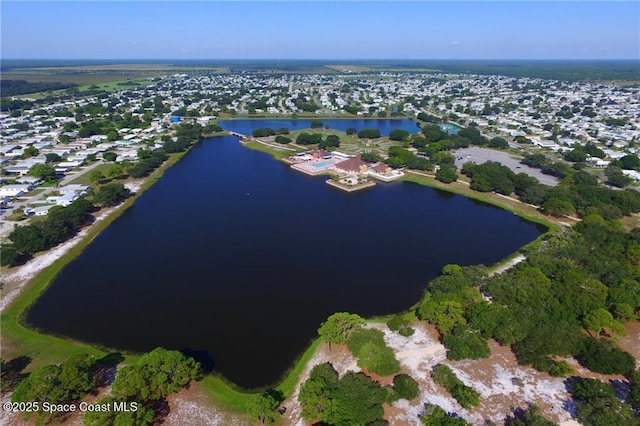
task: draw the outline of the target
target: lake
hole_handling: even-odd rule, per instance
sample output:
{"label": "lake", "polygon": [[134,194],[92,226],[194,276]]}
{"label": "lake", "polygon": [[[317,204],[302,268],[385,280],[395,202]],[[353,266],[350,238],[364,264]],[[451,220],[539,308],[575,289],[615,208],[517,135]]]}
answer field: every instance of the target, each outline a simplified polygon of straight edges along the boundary
{"label": "lake", "polygon": [[[392,130],[399,129],[405,130],[411,133],[417,133],[421,130],[415,121],[408,119],[320,119],[324,126],[345,132],[349,128],[354,128],[358,131],[368,128],[377,128],[383,136],[388,136]],[[236,119],[232,120],[222,120],[218,123],[223,129],[250,135],[254,129],[269,127],[276,130],[282,127],[287,127],[290,131],[308,129],[311,134],[316,129],[310,129],[311,125],[312,119],[273,119],[269,120],[257,119]]]}
{"label": "lake", "polygon": [[314,337],[321,322],[334,312],[347,311],[366,316],[389,314],[407,309],[420,300],[425,284],[438,274],[444,264],[492,264],[536,238],[544,229],[503,210],[456,195],[411,183],[379,184],[369,190],[347,194],[325,184],[326,177],[311,177],[298,173],[264,153],[243,148],[236,137],[226,136],[202,141],[171,169],[65,268],[27,314],[27,322],[43,331],[122,350],[144,352],[159,346],[187,351],[233,382],[247,389],[275,383]]}

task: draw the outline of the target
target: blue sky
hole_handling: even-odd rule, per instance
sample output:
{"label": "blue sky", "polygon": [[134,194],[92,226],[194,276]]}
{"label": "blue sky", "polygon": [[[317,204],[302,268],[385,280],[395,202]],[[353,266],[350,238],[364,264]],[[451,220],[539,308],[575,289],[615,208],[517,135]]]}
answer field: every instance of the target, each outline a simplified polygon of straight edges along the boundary
{"label": "blue sky", "polygon": [[1,5],[1,58],[74,59],[264,59],[601,59],[640,59],[640,1],[610,2],[578,1],[563,2],[541,1],[444,2],[424,1],[398,2],[385,1],[369,2],[290,1],[218,2],[211,1],[181,2],[122,1],[84,2],[49,1],[43,2],[2,0]]}

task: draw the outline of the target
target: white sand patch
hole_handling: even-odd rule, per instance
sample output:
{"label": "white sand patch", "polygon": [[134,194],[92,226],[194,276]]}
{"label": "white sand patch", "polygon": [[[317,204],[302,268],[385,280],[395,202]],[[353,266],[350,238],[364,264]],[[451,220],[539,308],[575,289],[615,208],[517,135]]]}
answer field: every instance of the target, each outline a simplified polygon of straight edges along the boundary
{"label": "white sand patch", "polygon": [[170,402],[170,413],[164,420],[162,424],[169,425],[184,426],[182,425],[199,426],[221,425],[230,426],[252,424],[235,416],[230,415],[217,410],[208,404],[201,404],[181,397],[177,397]]}
{"label": "white sand patch", "polygon": [[573,419],[571,420],[564,421],[559,424],[561,426],[582,426],[582,424]]}
{"label": "white sand patch", "polygon": [[129,189],[133,194],[137,193],[142,186],[142,185],[144,181],[141,180],[139,181],[128,182],[124,184],[125,188]]}
{"label": "white sand patch", "polygon": [[478,378],[478,373],[471,368],[472,361],[457,362],[447,363],[458,377],[464,384],[473,388],[480,393],[480,408],[488,419],[500,423],[509,412],[509,407],[504,405],[503,401],[510,401],[511,405],[526,407],[527,403],[549,407],[549,411],[560,421],[572,420],[572,404],[568,404],[571,398],[565,387],[563,379],[549,376],[530,368],[520,366],[513,368],[494,363],[490,370],[482,372],[482,378]]}
{"label": "white sand patch", "polygon": [[[69,240],[34,258],[23,265],[15,268],[2,276],[2,280],[5,284],[2,293],[0,303],[0,312],[4,311],[9,304],[18,296],[25,285],[40,272],[51,265],[81,241],[87,234],[91,227],[85,227],[75,236]],[[95,218],[95,223],[99,222],[107,217],[116,208],[111,208],[106,210]]]}
{"label": "white sand patch", "polygon": [[498,274],[500,274],[510,269],[514,266],[527,259],[524,255],[518,255],[503,265],[502,265],[495,270],[490,274],[492,276]]}

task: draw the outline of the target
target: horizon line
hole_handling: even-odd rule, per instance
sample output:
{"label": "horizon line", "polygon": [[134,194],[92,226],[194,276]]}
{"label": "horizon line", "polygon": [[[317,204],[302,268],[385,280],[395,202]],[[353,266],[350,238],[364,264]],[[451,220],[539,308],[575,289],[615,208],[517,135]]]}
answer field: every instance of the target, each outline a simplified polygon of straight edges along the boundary
{"label": "horizon line", "polygon": [[28,61],[63,61],[67,60],[84,61],[165,61],[169,60],[174,61],[272,61],[510,61],[597,61],[640,61],[640,57],[636,58],[349,58],[248,58],[180,58],[176,57],[172,58],[168,57],[146,58],[62,58],[4,58],[0,57],[0,61],[15,61],[19,60]]}

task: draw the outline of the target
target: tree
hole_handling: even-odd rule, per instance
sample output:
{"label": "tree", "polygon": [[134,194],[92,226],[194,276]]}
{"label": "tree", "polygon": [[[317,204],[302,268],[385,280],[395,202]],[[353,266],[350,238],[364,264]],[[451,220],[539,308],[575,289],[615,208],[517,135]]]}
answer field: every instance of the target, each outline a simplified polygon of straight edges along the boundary
{"label": "tree", "polygon": [[95,360],[92,356],[85,354],[75,354],[61,364],[42,367],[34,371],[24,380],[18,386],[12,395],[11,400],[17,402],[33,401],[42,403],[46,401],[52,404],[60,404],[77,402],[89,393],[96,385],[91,372]]}
{"label": "tree", "polygon": [[624,335],[625,331],[621,324],[613,318],[610,312],[602,308],[598,308],[588,313],[584,318],[583,322],[586,329],[590,331],[594,331],[596,335],[599,335],[607,330],[610,330],[619,335]]}
{"label": "tree", "polygon": [[457,181],[458,177],[457,170],[455,166],[449,165],[442,165],[436,173],[436,179],[444,183],[451,183]]}
{"label": "tree", "polygon": [[623,174],[621,168],[611,165],[605,169],[605,175],[607,178],[607,182],[612,185],[621,188],[628,186],[633,180],[629,177]]}
{"label": "tree", "polygon": [[40,153],[38,149],[32,146],[27,146],[23,151],[23,157],[25,158],[37,156]]}
{"label": "tree", "polygon": [[340,344],[345,344],[353,331],[358,330],[363,323],[364,325],[364,319],[358,315],[345,312],[340,312],[332,315],[324,322],[318,330],[318,334],[328,342],[331,351],[331,343]]}
{"label": "tree", "polygon": [[367,128],[362,130],[357,133],[358,138],[363,139],[373,139],[380,138],[381,136],[380,131],[377,129],[371,128]]}
{"label": "tree", "polygon": [[487,358],[490,354],[490,350],[486,341],[478,332],[471,331],[468,327],[462,326],[458,326],[453,329],[451,333],[444,336],[443,341],[444,346],[448,349],[447,358],[452,360],[473,359]]}
{"label": "tree", "polygon": [[30,175],[43,180],[48,181],[55,179],[56,173],[55,169],[51,165],[47,164],[34,164],[29,171],[29,175]]}
{"label": "tree", "polygon": [[112,142],[118,140],[119,136],[117,130],[113,130],[107,133],[107,140]]}
{"label": "tree", "polygon": [[47,153],[45,156],[47,165],[49,163],[56,163],[62,161],[62,159],[58,154],[54,153]]}
{"label": "tree", "polygon": [[558,217],[575,213],[575,208],[571,202],[569,201],[557,198],[550,198],[543,202],[542,206],[545,213],[554,216]]}
{"label": "tree", "polygon": [[389,138],[390,140],[399,141],[403,141],[408,140],[409,136],[410,135],[408,131],[401,129],[395,129],[390,132]]}
{"label": "tree", "polygon": [[247,411],[253,421],[259,421],[263,424],[270,424],[275,422],[280,415],[277,409],[283,399],[274,397],[274,390],[268,391],[253,396],[248,403],[247,407]]}
{"label": "tree", "polygon": [[291,138],[278,134],[275,138],[275,142],[278,143],[283,144],[287,144],[291,142],[292,140]]}
{"label": "tree", "polygon": [[313,368],[308,379],[301,386],[298,398],[302,408],[302,418],[310,422],[321,422],[338,425],[365,425],[381,420],[384,413],[382,406],[387,400],[388,395],[387,391],[369,377],[361,373],[348,372],[339,380],[337,373],[331,364],[326,363],[317,365]]}
{"label": "tree", "polygon": [[129,196],[131,192],[123,184],[119,183],[111,183],[101,187],[98,191],[95,192],[93,196],[93,200],[98,204],[109,207],[117,205]]}
{"label": "tree", "polygon": [[357,364],[360,367],[367,370],[372,373],[382,376],[387,376],[399,372],[401,368],[399,363],[394,354],[393,350],[384,344],[382,345],[371,342],[366,342],[360,349],[357,354],[358,359]]}
{"label": "tree", "polygon": [[362,153],[361,160],[366,162],[373,163],[379,162],[382,161],[382,157],[376,152],[370,152],[366,153]]}
{"label": "tree", "polygon": [[118,373],[112,387],[114,396],[129,401],[144,401],[161,400],[187,386],[193,380],[199,379],[201,375],[200,365],[192,358],[184,356],[182,353],[161,348],[157,348],[152,351],[141,356],[135,364],[122,368]]}
{"label": "tree", "polygon": [[492,148],[503,149],[505,149],[509,147],[509,145],[507,141],[503,138],[499,137],[493,137],[489,142],[488,146]]}
{"label": "tree", "polygon": [[440,332],[444,334],[449,333],[456,325],[467,324],[463,315],[464,311],[462,303],[451,300],[439,300],[432,298],[430,294],[426,293],[422,303],[420,305],[417,313],[419,318],[426,320],[437,326]]}
{"label": "tree", "polygon": [[106,161],[116,162],[117,154],[113,152],[104,152],[102,156],[102,158]]}
{"label": "tree", "polygon": [[419,386],[417,382],[410,376],[406,374],[399,374],[394,377],[393,382],[393,400],[401,399],[405,399],[409,401],[415,399],[419,394]]}
{"label": "tree", "polygon": [[448,366],[442,364],[438,364],[431,370],[431,375],[434,381],[451,393],[461,406],[468,409],[475,406],[479,405],[480,401],[479,398],[480,394],[472,388],[465,385]]}

